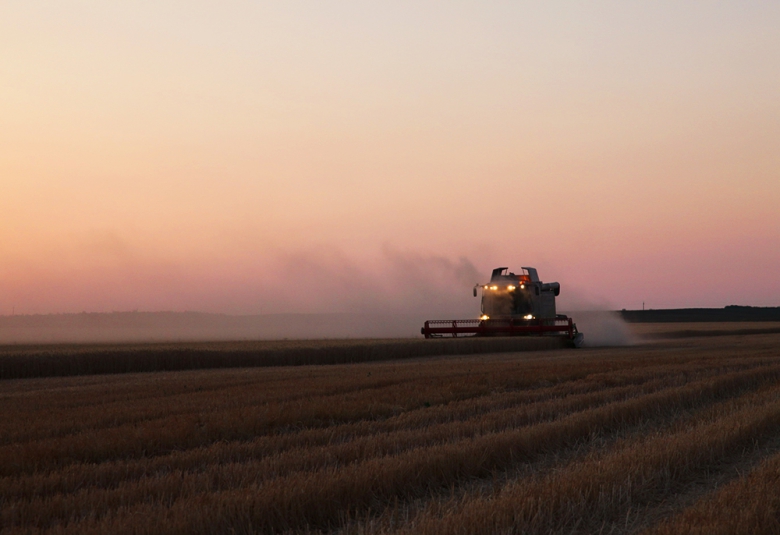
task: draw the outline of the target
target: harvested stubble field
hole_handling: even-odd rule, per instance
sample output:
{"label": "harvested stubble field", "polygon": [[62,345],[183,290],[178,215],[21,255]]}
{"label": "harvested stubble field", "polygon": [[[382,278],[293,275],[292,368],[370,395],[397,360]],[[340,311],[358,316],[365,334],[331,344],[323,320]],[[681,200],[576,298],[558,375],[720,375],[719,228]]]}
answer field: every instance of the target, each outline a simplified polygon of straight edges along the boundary
{"label": "harvested stubble field", "polygon": [[314,366],[242,368],[0,380],[0,524],[3,533],[260,533],[293,532],[354,533],[780,533],[780,334],[719,334],[615,348],[537,351]]}

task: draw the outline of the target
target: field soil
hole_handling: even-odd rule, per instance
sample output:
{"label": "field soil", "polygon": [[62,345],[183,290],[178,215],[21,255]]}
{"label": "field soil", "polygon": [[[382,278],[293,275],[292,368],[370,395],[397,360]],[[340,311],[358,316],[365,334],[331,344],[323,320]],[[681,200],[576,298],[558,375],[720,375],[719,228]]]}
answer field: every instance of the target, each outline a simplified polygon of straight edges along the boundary
{"label": "field soil", "polygon": [[716,328],[642,325],[637,334],[692,331],[694,335],[646,341],[627,347],[537,350],[335,364],[78,375],[78,360],[71,376],[0,380],[0,530],[4,534],[197,533],[539,533],[780,533],[780,333],[744,333],[750,327],[720,323]]}

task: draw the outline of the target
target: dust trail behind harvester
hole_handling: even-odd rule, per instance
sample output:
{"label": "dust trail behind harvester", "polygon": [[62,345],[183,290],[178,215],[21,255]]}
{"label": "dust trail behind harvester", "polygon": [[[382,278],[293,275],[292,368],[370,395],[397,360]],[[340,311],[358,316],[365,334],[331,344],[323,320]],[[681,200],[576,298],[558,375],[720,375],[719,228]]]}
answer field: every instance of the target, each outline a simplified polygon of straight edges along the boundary
{"label": "dust trail behind harvester", "polygon": [[629,325],[615,309],[615,308],[603,294],[593,293],[593,289],[584,292],[582,288],[573,288],[569,287],[564,294],[562,291],[561,308],[574,318],[580,331],[584,333],[584,347],[599,347],[633,345],[640,342]]}
{"label": "dust trail behind harvester", "polygon": [[579,331],[584,334],[584,347],[625,346],[637,343],[637,339],[626,322],[620,316],[617,312],[602,310],[592,310],[588,311],[578,311],[569,313],[576,321]]}
{"label": "dust trail behind harvester", "polygon": [[257,279],[269,280],[268,286],[253,290],[249,284],[235,295],[225,295],[222,308],[228,308],[234,303],[254,302],[254,306],[243,306],[239,309],[270,310],[274,313],[241,312],[230,314],[191,312],[121,312],[0,316],[0,344],[155,342],[294,339],[383,338],[415,338],[419,336],[419,325],[432,314],[453,313],[458,317],[475,317],[479,310],[471,295],[471,288],[479,278],[478,271],[466,257],[452,259],[440,256],[398,251],[387,246],[382,249],[381,261],[371,268],[342,255],[305,251],[281,259],[279,271],[259,272]]}

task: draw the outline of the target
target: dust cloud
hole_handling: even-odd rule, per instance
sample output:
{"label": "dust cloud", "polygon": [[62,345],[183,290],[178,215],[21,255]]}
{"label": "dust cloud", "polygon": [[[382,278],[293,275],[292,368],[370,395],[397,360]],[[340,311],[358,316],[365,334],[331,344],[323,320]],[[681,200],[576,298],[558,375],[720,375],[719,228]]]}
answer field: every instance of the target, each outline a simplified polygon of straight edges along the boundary
{"label": "dust cloud", "polygon": [[589,311],[578,311],[569,313],[576,323],[578,330],[584,334],[584,347],[621,346],[637,344],[637,339],[626,322],[615,312],[604,310],[591,310]]}
{"label": "dust cloud", "polygon": [[559,301],[558,310],[573,318],[579,331],[584,334],[584,347],[622,346],[633,345],[639,341],[629,326],[618,313],[614,311],[607,300],[591,295],[587,295],[577,289],[565,289],[562,284],[561,295]]}
{"label": "dust cloud", "polygon": [[354,313],[369,314],[444,314],[448,317],[473,317],[480,310],[471,293],[471,288],[485,278],[470,260],[463,256],[456,259],[434,255],[427,255],[412,251],[400,251],[385,244],[378,259],[371,262],[360,262],[332,250],[308,250],[282,256],[272,275],[274,283],[267,287],[262,298],[266,303],[274,303],[274,312]]}
{"label": "dust cloud", "polygon": [[[280,339],[405,338],[419,336],[421,326],[427,319],[464,319],[477,317],[479,310],[479,300],[473,297],[471,288],[485,277],[466,256],[454,258],[396,249],[385,245],[374,262],[360,262],[331,249],[316,249],[279,255],[273,268],[256,274],[252,279],[264,281],[260,286],[247,278],[219,296],[218,302],[251,310],[251,304],[271,312],[229,314],[194,312],[127,312],[0,316],[0,344],[150,342]],[[197,294],[201,288],[192,288],[193,294]]]}

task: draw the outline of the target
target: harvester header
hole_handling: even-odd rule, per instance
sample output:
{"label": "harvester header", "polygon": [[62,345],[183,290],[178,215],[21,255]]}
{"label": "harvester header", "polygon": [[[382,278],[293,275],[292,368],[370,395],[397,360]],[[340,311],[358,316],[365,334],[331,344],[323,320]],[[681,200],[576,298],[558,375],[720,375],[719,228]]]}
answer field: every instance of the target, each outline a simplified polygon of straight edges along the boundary
{"label": "harvester header", "polygon": [[556,282],[544,283],[540,280],[536,269],[531,267],[522,267],[522,272],[518,274],[508,271],[507,266],[493,269],[489,282],[475,285],[472,292],[475,297],[482,291],[480,319],[454,320],[427,320],[420,332],[427,338],[477,336],[553,336],[565,338],[578,348],[583,343],[583,334],[579,333],[571,318],[556,312],[555,298],[560,294],[560,284]]}

